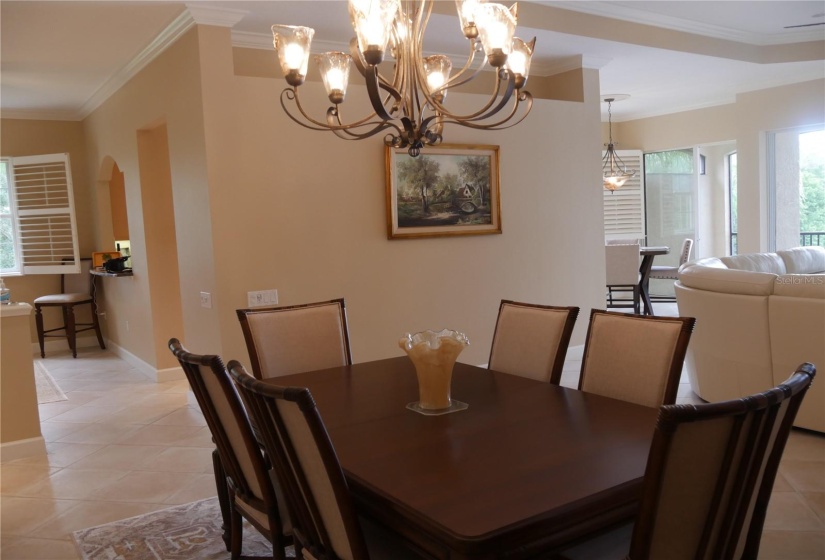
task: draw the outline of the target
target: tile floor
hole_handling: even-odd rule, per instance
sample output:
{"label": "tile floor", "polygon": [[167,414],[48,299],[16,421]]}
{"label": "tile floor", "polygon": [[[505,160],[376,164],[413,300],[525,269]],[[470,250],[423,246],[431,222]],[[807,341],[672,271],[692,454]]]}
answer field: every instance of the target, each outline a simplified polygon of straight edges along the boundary
{"label": "tile floor", "polygon": [[[5,462],[0,465],[0,556],[4,560],[58,560],[79,558],[70,537],[72,531],[215,495],[211,464],[211,438],[185,381],[153,383],[108,351],[85,349],[75,361],[68,353],[49,355],[46,366],[70,400],[40,406],[42,432],[47,442],[48,456]],[[788,444],[768,512],[760,559],[805,560],[825,560],[825,436],[795,429]],[[582,356],[571,348],[562,384],[575,386]],[[697,399],[684,379],[679,392],[680,402],[693,402]]]}

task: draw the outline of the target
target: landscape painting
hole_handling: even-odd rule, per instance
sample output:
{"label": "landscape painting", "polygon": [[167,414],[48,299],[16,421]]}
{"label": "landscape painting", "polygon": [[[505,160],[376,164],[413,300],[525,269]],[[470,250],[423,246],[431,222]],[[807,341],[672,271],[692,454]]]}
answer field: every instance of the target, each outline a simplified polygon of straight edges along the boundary
{"label": "landscape painting", "polygon": [[501,233],[499,185],[499,146],[442,145],[437,147],[425,147],[417,157],[411,157],[405,148],[386,148],[388,238],[407,238]]}

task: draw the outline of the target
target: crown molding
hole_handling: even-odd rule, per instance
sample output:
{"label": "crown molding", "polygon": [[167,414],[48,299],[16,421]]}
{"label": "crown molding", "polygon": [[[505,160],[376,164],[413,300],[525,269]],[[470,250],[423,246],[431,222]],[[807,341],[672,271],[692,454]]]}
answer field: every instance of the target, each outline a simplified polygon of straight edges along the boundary
{"label": "crown molding", "polygon": [[195,21],[188,11],[184,11],[132,60],[112,76],[99,88],[92,95],[81,107],[79,111],[79,120],[84,119],[151,62],[182,36],[186,32],[195,25]]}
{"label": "crown molding", "polygon": [[692,21],[686,19],[654,13],[639,9],[616,5],[610,2],[600,1],[538,1],[537,3],[551,7],[619,20],[721,39],[760,46],[799,43],[813,41],[821,41],[823,37],[822,30],[815,30],[797,31],[786,34],[773,34],[769,35],[738,30],[723,26]]}
{"label": "crown molding", "polygon": [[202,4],[193,4],[187,3],[186,7],[194,23],[201,25],[207,25],[223,27],[232,27],[243,19],[249,12],[245,10],[238,10],[229,8],[225,8],[206,6]]}

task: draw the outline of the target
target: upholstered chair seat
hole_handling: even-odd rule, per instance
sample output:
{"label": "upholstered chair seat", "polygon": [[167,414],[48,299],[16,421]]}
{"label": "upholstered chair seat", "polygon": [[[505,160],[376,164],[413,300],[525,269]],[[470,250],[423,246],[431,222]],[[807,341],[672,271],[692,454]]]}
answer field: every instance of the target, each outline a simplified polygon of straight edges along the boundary
{"label": "upholstered chair seat", "polygon": [[[607,308],[632,308],[635,314],[639,314],[641,306],[640,267],[640,246],[638,242],[634,244],[622,244],[614,243],[605,245],[606,282],[607,290]],[[615,298],[615,293],[628,293],[632,296],[629,301],[625,298],[620,300]]]}

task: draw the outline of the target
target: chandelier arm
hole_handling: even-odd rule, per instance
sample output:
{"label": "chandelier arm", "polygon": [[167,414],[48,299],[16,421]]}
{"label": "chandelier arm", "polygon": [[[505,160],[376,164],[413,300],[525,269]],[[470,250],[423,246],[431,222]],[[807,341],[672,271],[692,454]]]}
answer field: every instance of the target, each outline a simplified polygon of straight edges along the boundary
{"label": "chandelier arm", "polygon": [[[380,87],[378,79],[378,71],[376,67],[372,67],[365,76],[369,99],[376,114],[380,118],[386,121],[394,119],[387,111],[385,105],[381,102],[380,91]],[[398,101],[401,99],[399,94],[393,90],[388,90],[390,94]]]}
{"label": "chandelier arm", "polygon": [[452,75],[444,86],[446,88],[458,87],[474,79],[486,66],[486,57],[482,59],[482,61],[478,68],[475,69],[469,77],[462,79],[461,78],[465,73],[469,71],[475,60],[476,53],[479,52],[476,41],[474,40],[470,40],[471,50],[463,67]]}
{"label": "chandelier arm", "polygon": [[[369,115],[361,120],[346,124],[341,123],[340,116],[337,112],[337,107],[332,107],[327,110],[327,123],[317,120],[308,115],[301,105],[300,100],[294,88],[286,88],[282,92],[280,101],[285,113],[295,122],[306,128],[319,131],[342,130],[370,125],[375,123],[369,121],[376,117],[375,113]],[[311,124],[300,120],[289,110],[284,101],[285,97],[295,103],[298,110],[302,117]],[[334,120],[337,124],[330,120],[330,113],[335,113]]]}
{"label": "chandelier arm", "polygon": [[341,122],[339,107],[330,107],[327,111],[327,123],[323,130],[329,130],[334,132],[339,131],[346,131],[351,129],[358,128],[375,124],[381,125],[386,123],[389,126],[394,126],[398,129],[393,123],[381,120],[382,121],[374,121],[370,120],[377,116],[374,113],[358,121],[345,124]]}
{"label": "chandelier arm", "polygon": [[441,104],[434,100],[430,99],[431,104],[436,111],[452,119],[460,121],[474,121],[487,119],[500,110],[509,102],[513,92],[514,84],[514,77],[510,75],[509,81],[503,97],[494,111],[490,110],[498,99],[501,92],[501,83],[503,80],[497,75],[494,90],[486,104],[474,113],[463,115],[454,114]]}
{"label": "chandelier arm", "polygon": [[[476,123],[469,121],[444,119],[443,124],[456,124],[465,127],[481,130],[503,130],[516,125],[523,121],[527,116],[532,108],[533,99],[529,92],[523,92],[516,100],[510,113],[504,118],[494,123]],[[523,114],[515,121],[505,125],[518,113],[520,105],[525,103],[527,108],[523,109]]]}

